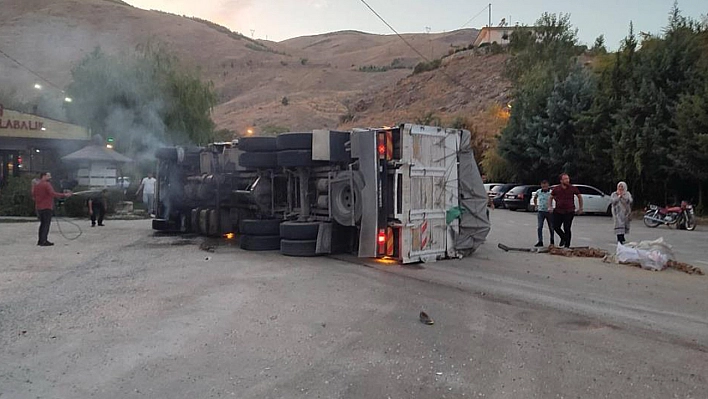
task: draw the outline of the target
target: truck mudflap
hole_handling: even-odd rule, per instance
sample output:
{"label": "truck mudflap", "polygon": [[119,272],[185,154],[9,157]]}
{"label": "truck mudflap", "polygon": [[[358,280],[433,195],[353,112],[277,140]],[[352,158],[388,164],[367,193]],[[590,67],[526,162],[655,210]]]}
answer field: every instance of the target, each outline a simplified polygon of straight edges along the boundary
{"label": "truck mudflap", "polygon": [[399,249],[399,260],[403,263],[435,260],[450,257],[456,257],[455,238],[459,233],[459,220],[455,219],[448,222],[446,217],[448,210],[458,207],[459,201],[457,156],[460,148],[460,130],[406,124],[401,127],[401,158],[395,181],[395,219],[400,220]]}

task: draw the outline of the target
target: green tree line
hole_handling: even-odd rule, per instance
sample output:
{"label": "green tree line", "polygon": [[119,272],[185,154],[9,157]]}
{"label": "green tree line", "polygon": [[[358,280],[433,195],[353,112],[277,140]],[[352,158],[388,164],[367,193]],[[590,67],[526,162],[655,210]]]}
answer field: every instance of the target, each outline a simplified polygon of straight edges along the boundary
{"label": "green tree line", "polygon": [[510,119],[499,137],[496,153],[489,156],[497,162],[494,178],[505,178],[534,183],[542,179],[555,180],[562,171],[571,174],[575,181],[594,185],[609,191],[620,180],[626,181],[640,205],[646,202],[672,202],[684,199],[696,201],[705,209],[705,196],[708,183],[708,22],[699,22],[683,16],[675,4],[661,34],[636,36],[630,23],[629,33],[616,52],[608,53],[604,46],[604,38],[600,36],[591,49],[578,45],[577,33],[568,15],[543,14],[532,29],[518,29],[512,33],[509,46],[510,58],[504,72],[514,88]]}

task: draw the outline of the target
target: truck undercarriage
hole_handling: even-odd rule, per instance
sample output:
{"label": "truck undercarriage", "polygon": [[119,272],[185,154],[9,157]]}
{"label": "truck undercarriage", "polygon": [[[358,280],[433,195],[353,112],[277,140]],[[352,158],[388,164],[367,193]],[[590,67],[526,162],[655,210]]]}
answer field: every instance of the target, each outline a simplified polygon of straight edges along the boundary
{"label": "truck undercarriage", "polygon": [[215,143],[204,148],[164,148],[157,151],[158,167],[158,218],[153,221],[153,229],[197,233],[212,236],[231,234],[237,236],[244,250],[279,250],[286,256],[309,256],[346,252],[369,258],[390,258],[405,263],[459,257],[472,253],[484,241],[489,230],[485,193],[475,159],[470,147],[470,132],[463,130],[405,124],[394,127],[345,131],[316,130],[302,133],[284,133],[274,137],[246,137],[232,143]]}

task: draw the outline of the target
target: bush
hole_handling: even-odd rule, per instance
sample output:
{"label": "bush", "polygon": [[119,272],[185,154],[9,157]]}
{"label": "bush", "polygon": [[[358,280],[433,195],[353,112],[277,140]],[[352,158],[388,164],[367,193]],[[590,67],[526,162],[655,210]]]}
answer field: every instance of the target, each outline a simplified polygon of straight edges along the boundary
{"label": "bush", "polygon": [[35,175],[25,175],[17,177],[9,177],[5,186],[0,189],[0,215],[5,216],[35,216],[35,207],[31,195],[31,182]]}
{"label": "bush", "polygon": [[436,59],[429,62],[421,62],[416,65],[414,69],[413,74],[416,74],[424,72],[431,71],[437,69],[441,66],[442,60],[440,59]]}
{"label": "bush", "polygon": [[340,124],[343,124],[347,123],[352,122],[355,120],[356,116],[355,114],[351,112],[347,112],[346,114],[343,114],[339,116],[339,120]]}
{"label": "bush", "polygon": [[429,111],[421,116],[415,118],[415,123],[420,125],[431,126],[441,126],[441,120],[438,116],[437,117],[433,111]]}
{"label": "bush", "polygon": [[287,96],[284,96],[281,101],[281,104],[284,106],[288,106],[289,104],[289,100]]}

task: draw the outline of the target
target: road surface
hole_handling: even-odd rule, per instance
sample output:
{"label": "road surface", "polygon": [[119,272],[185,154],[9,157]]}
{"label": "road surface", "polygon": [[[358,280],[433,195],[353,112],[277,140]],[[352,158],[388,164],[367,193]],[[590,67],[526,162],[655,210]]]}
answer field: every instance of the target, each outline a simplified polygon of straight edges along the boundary
{"label": "road surface", "polygon": [[[36,223],[0,224],[0,398],[390,398],[705,398],[708,391],[708,277],[691,276],[675,271],[653,272],[592,260],[500,252],[495,243],[534,244],[533,215],[499,210],[492,213],[494,228],[488,243],[472,258],[409,266],[390,265],[343,256],[335,258],[287,258],[274,253],[243,252],[227,241],[210,253],[198,249],[203,238],[153,235],[148,221],[108,221],[105,228],[87,228],[79,239],[69,242],[52,230],[53,248],[36,248]],[[611,247],[610,218],[586,217],[577,220],[577,240]],[[701,256],[694,244],[706,239],[705,231],[686,233],[666,230],[665,238],[677,247],[677,252],[691,259]],[[436,321],[431,327],[417,321],[422,309]],[[632,238],[645,233],[638,227]],[[62,225],[68,235],[73,226]]]}

